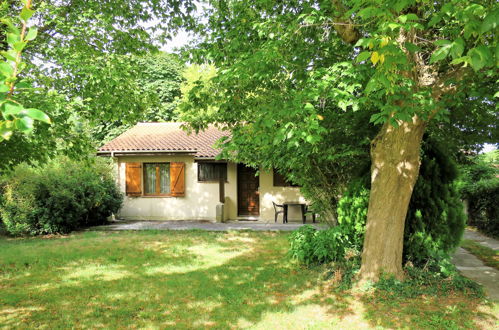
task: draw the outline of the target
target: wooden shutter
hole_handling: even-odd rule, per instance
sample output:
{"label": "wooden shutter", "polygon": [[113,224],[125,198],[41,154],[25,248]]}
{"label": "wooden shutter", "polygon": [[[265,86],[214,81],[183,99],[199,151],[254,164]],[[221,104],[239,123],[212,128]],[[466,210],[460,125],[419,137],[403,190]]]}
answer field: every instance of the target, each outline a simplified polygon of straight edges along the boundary
{"label": "wooden shutter", "polygon": [[185,196],[185,163],[181,162],[171,162],[170,165],[170,180],[171,196]]}
{"label": "wooden shutter", "polygon": [[142,196],[142,186],[141,182],[142,176],[142,164],[139,162],[133,162],[129,163],[126,163],[126,196]]}

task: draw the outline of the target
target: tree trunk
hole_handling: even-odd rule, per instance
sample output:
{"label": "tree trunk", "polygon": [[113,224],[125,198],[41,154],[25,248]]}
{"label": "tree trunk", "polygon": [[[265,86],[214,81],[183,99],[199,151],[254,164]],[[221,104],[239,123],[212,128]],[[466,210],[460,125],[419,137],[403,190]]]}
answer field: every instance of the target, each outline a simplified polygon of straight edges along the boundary
{"label": "tree trunk", "polygon": [[416,115],[411,122],[399,122],[400,126],[396,128],[386,122],[372,143],[371,148],[371,189],[369,203],[360,277],[361,281],[377,281],[382,273],[391,274],[399,278],[403,277],[402,264],[402,257],[404,226],[411,195],[419,173],[420,159],[420,147],[426,125]]}

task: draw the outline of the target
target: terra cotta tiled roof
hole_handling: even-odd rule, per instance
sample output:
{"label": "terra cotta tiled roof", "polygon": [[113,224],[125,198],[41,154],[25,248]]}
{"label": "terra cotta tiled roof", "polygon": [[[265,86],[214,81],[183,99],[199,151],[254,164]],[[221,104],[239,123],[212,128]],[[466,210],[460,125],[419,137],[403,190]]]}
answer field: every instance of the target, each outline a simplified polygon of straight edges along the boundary
{"label": "terra cotta tiled roof", "polygon": [[224,136],[229,136],[228,132],[220,130],[215,127],[211,126],[197,134],[193,132],[189,134],[181,128],[182,123],[140,123],[98,149],[99,153],[116,152],[145,152],[150,151],[151,153],[158,152],[183,152],[192,152],[196,157],[213,158],[219,154],[219,150],[212,147],[217,140]]}

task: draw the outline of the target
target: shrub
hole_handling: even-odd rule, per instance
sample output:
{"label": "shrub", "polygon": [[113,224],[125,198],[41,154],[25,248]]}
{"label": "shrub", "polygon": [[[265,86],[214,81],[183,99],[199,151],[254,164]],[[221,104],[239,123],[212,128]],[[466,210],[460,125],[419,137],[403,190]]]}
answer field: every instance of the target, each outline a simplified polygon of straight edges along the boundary
{"label": "shrub", "polygon": [[116,185],[111,175],[111,169],[101,158],[90,164],[72,161],[65,159],[57,159],[46,165],[40,167],[18,166],[12,173],[5,175],[2,179],[2,201],[0,205],[0,216],[8,232],[13,235],[32,235],[62,233],[66,233],[81,227],[105,223],[107,217],[120,209],[123,198]]}
{"label": "shrub", "polygon": [[[494,163],[494,158],[488,162],[486,158],[491,158],[489,154],[478,156],[468,160],[468,164],[462,165],[462,173],[458,185],[460,194],[463,199],[467,201],[468,209],[468,223],[475,226],[485,233],[495,236],[499,236],[499,203],[497,202],[499,199],[499,165]],[[495,155],[499,154],[499,150],[489,153]]]}
{"label": "shrub", "polygon": [[290,237],[290,253],[291,257],[306,265],[326,263],[343,260],[347,250],[354,248],[341,226],[333,227],[323,230],[318,230],[311,226],[305,225],[292,233]]}
{"label": "shrub", "polygon": [[[405,225],[403,260],[412,262],[415,266],[423,266],[432,260],[438,260],[447,255],[455,249],[459,243],[464,230],[465,222],[465,217],[459,195],[453,182],[458,172],[455,164],[438,143],[427,139],[423,145],[422,163],[419,177],[414,189],[411,199]],[[363,241],[369,196],[367,176],[362,179],[353,182],[339,203],[338,218],[340,225],[345,227],[344,233],[361,249]]]}
{"label": "shrub", "polygon": [[405,225],[404,248],[404,259],[416,265],[424,265],[429,259],[439,260],[442,252],[449,255],[459,244],[464,231],[466,220],[461,199],[454,182],[458,176],[458,171],[456,163],[450,157],[442,145],[428,138],[424,143],[423,148],[422,162],[419,177],[414,188],[410,203]]}
{"label": "shrub", "polygon": [[344,233],[348,236],[353,245],[359,250],[362,248],[365,230],[369,197],[369,189],[367,188],[368,184],[365,179],[357,179],[352,182],[347,190],[338,203],[338,208],[337,212],[339,225],[343,228]]}

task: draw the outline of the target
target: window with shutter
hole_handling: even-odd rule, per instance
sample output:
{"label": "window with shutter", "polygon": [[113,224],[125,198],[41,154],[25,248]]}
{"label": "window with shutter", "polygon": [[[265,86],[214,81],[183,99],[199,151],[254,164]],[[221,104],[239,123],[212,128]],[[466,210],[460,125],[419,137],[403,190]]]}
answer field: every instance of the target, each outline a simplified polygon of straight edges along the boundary
{"label": "window with shutter", "polygon": [[144,163],[144,195],[165,196],[170,195],[170,163]]}
{"label": "window with shutter", "polygon": [[138,196],[142,195],[142,184],[141,180],[142,174],[142,164],[138,162],[131,163],[126,163],[126,196]]}
{"label": "window with shutter", "polygon": [[163,163],[144,163],[135,162],[131,163],[126,163],[126,195],[131,196],[185,196],[185,163],[181,162]]}

